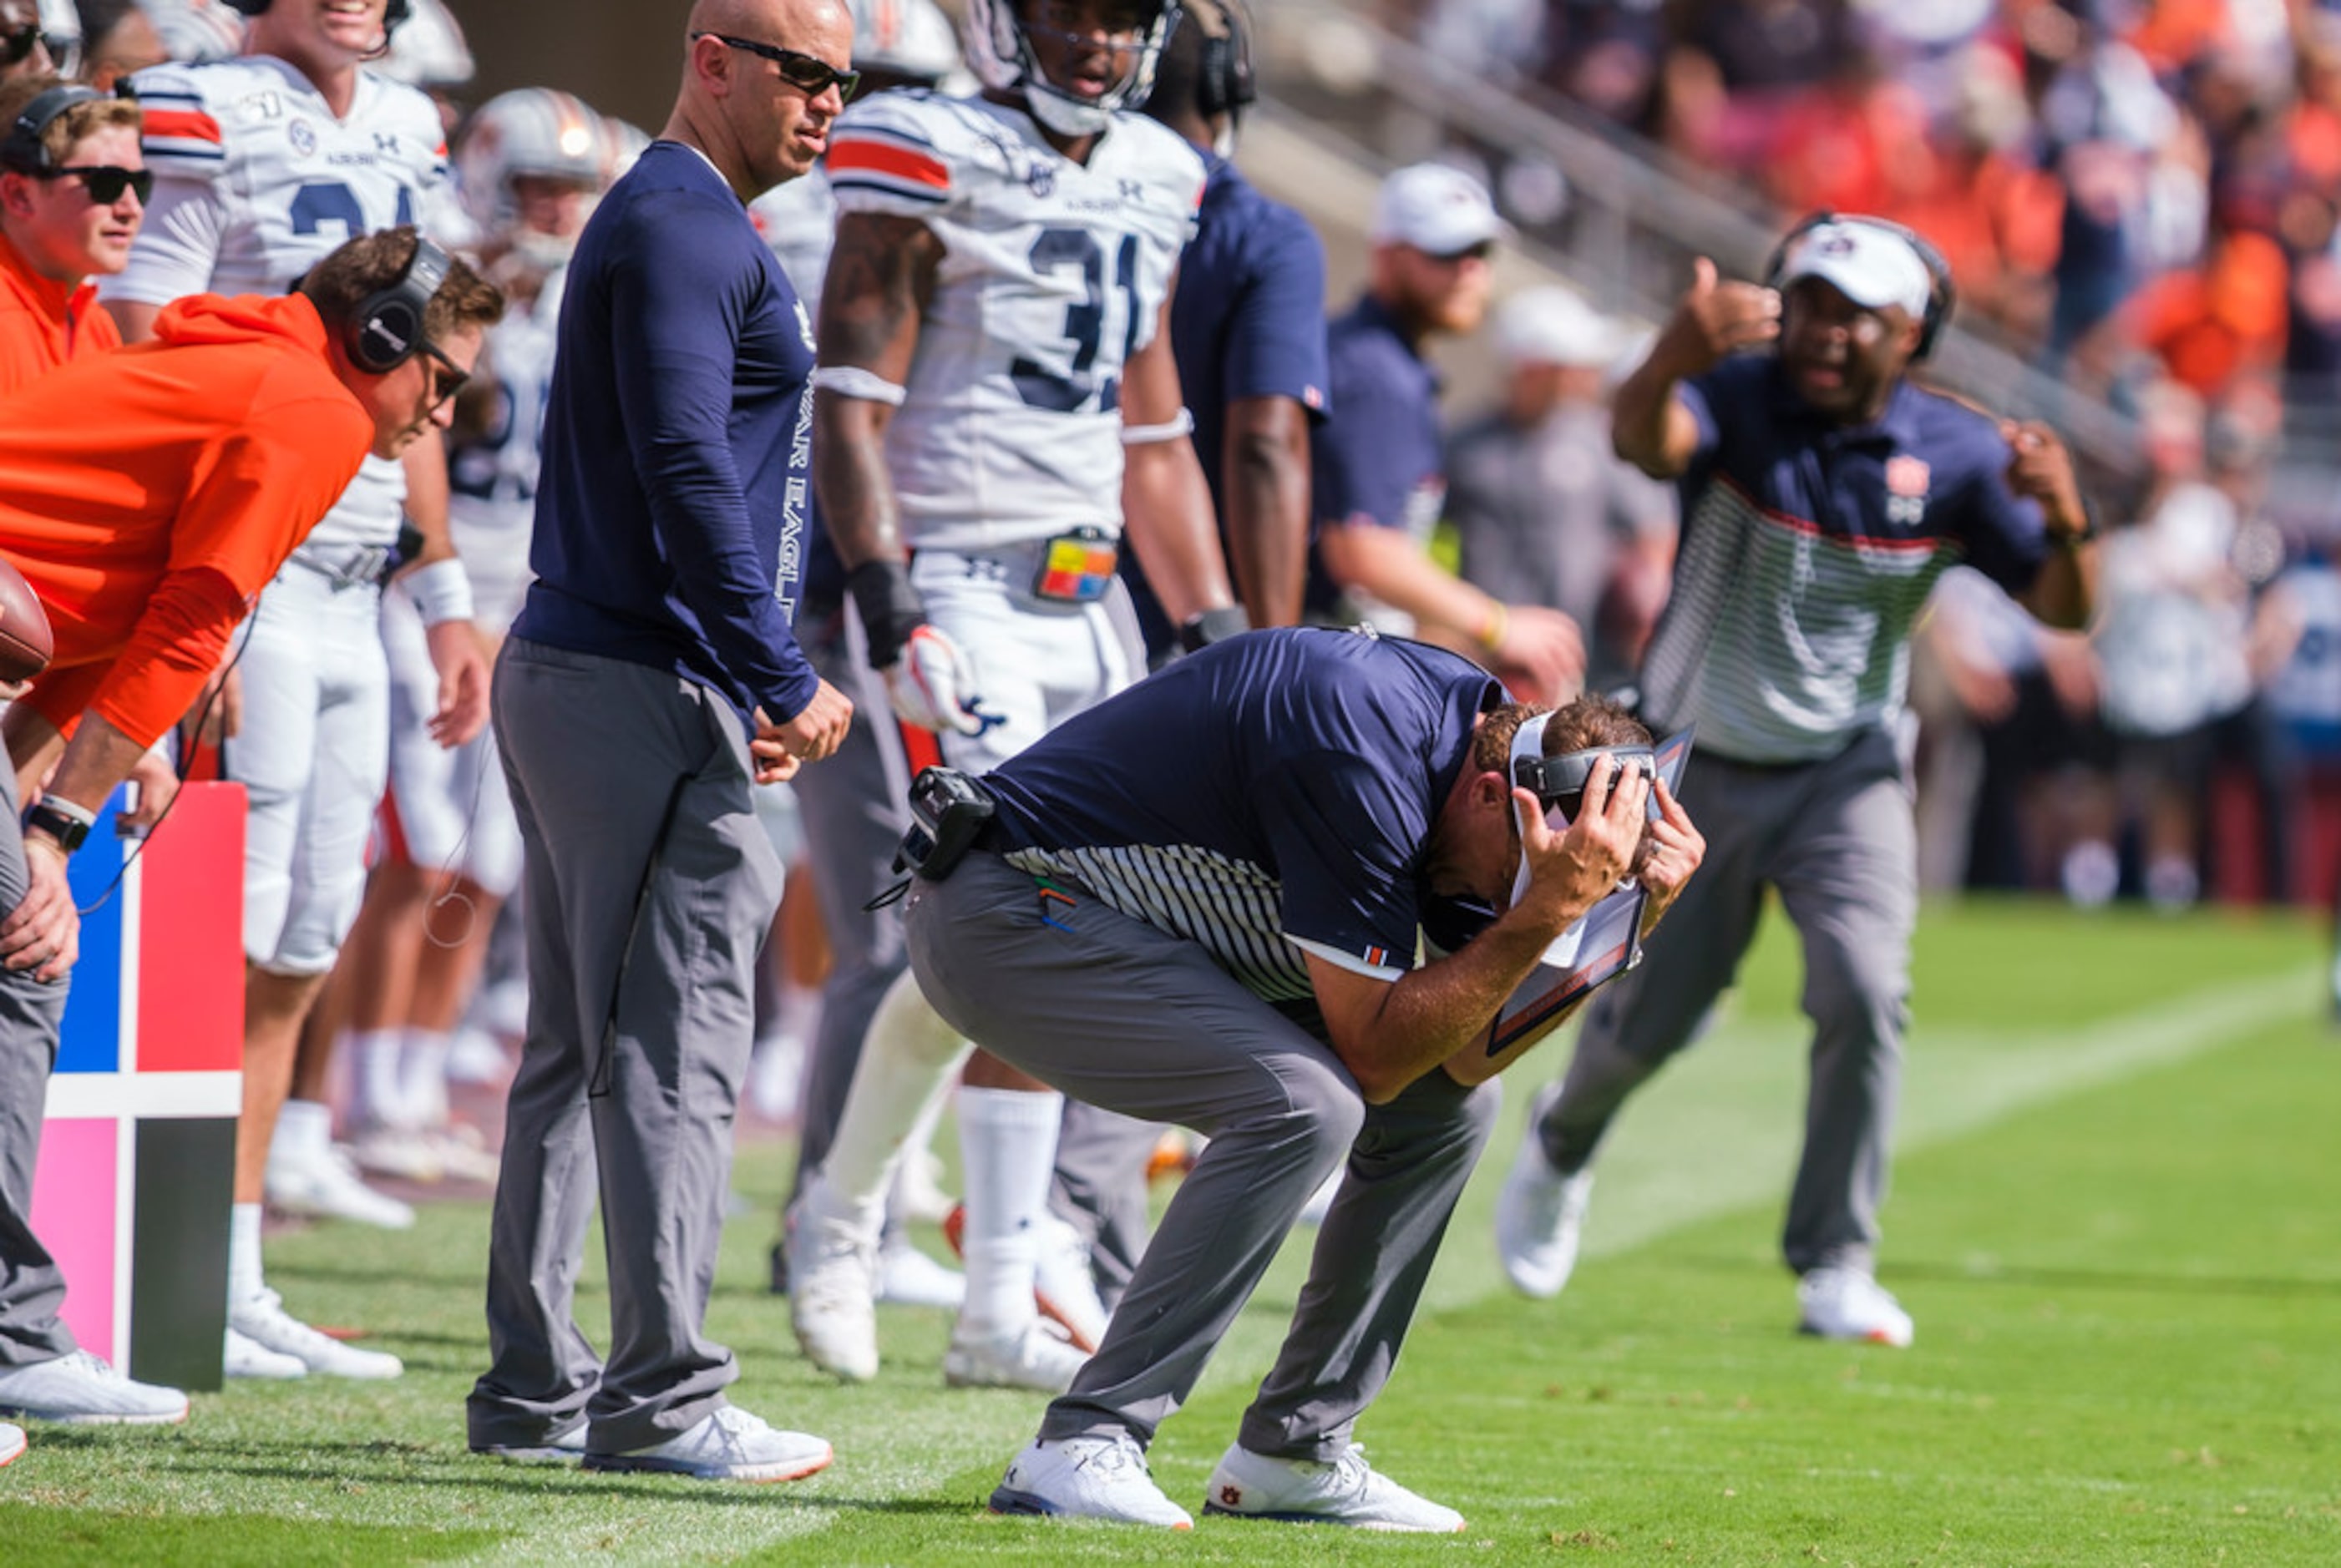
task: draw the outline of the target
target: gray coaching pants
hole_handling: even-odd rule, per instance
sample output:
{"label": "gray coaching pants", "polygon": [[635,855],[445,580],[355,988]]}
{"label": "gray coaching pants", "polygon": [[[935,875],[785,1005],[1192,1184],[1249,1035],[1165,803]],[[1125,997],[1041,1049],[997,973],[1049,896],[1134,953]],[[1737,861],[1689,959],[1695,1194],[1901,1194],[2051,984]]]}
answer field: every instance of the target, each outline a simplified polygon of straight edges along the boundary
{"label": "gray coaching pants", "polygon": [[[66,1290],[62,1273],[29,1227],[33,1180],[43,1129],[47,1084],[55,1064],[69,979],[40,982],[30,972],[0,969],[0,1370],[35,1365],[72,1353],[77,1342],[57,1315]],[[0,757],[0,915],[15,911],[29,888],[14,767]]]}
{"label": "gray coaching pants", "polygon": [[1210,1141],[1169,1206],[1113,1315],[1102,1345],[1046,1414],[1039,1435],[1050,1441],[1125,1427],[1144,1444],[1186,1397],[1315,1188],[1346,1161],[1346,1179],[1318,1236],[1310,1273],[1280,1355],[1242,1422],[1240,1442],[1260,1454],[1330,1459],[1347,1448],[1352,1424],[1387,1383],[1450,1214],[1494,1122],[1500,1097],[1493,1083],[1469,1091],[1435,1072],[1385,1107],[1368,1107],[1330,1048],[1227,976],[1201,948],[1119,914],[1075,888],[1072,906],[1051,900],[1044,924],[1035,880],[991,854],[976,852],[943,883],[914,882],[905,916],[912,968],[928,999],[960,1032],[1071,1096],[1142,1120],[1172,1122],[1206,1134]]}
{"label": "gray coaching pants", "polygon": [[1891,735],[1875,729],[1830,761],[1788,768],[1748,767],[1695,754],[1685,778],[1682,803],[1708,842],[1706,860],[1648,945],[1646,964],[1595,997],[1559,1098],[1534,1131],[1557,1168],[1573,1173],[1589,1163],[1618,1109],[1669,1057],[1689,1043],[1753,939],[1767,884],[1775,888],[1801,940],[1805,971],[1802,1007],[1814,1024],[1804,1146],[1784,1226],[1783,1255],[1798,1273],[1828,1264],[1868,1267],[1876,1246],[1908,1015],[1910,941],[1917,911],[1917,847],[1910,791]]}
{"label": "gray coaching pants", "polygon": [[[494,673],[493,719],[525,850],[524,910],[531,995],[525,1048],[510,1096],[503,1163],[493,1209],[487,1305],[492,1362],[467,1402],[473,1445],[533,1444],[588,1416],[590,1450],[615,1454],[659,1444],[721,1408],[737,1369],[730,1351],[702,1335],[725,1206],[735,1109],[752,1045],[754,966],[782,892],[782,869],[752,811],[748,734],[723,698],[668,672],[511,639]],[[603,1210],[613,1337],[607,1358],[597,1356],[573,1318],[573,1291],[589,1216],[597,1196]]]}

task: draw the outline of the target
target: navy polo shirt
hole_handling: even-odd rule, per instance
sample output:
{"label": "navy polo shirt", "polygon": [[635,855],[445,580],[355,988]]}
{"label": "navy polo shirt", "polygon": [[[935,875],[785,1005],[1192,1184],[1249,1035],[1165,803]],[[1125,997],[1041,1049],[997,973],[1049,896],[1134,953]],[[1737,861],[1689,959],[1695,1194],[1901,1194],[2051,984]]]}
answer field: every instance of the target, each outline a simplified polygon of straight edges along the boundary
{"label": "navy polo shirt", "polygon": [[1422,881],[1430,831],[1469,755],[1475,718],[1505,700],[1499,684],[1465,660],[1426,645],[1324,628],[1255,630],[1208,648],[1069,720],[987,776],[1011,863],[1039,875],[1069,878],[1127,916],[1202,945],[1239,981],[1270,1001],[1298,1001],[1312,996],[1304,951],[1363,974],[1394,979],[1411,968],[1430,895]]}
{"label": "navy polo shirt", "polygon": [[1989,415],[1904,381],[1875,423],[1842,426],[1805,404],[1773,354],[1734,356],[1677,391],[1700,432],[1696,454],[1681,482],[1681,537],[1672,594],[1644,662],[1644,714],[1660,732],[1695,723],[1701,749],[1754,764],[1811,761],[1837,754],[1866,729],[1892,724],[1905,703],[1910,630],[1938,577],[1955,563],[1975,566],[2014,596],[2029,589],[2050,549],[2039,507],[2009,490],[2005,472],[2014,455]]}
{"label": "navy polo shirt", "polygon": [[662,140],[603,197],[581,237],[568,273],[546,414],[531,563],[535,578],[513,630],[529,640],[671,670],[722,693],[746,717],[759,705],[774,722],[793,718],[812,700],[819,681],[791,631],[809,519],[812,337],[806,313],[734,194],[697,150]]}
{"label": "navy polo shirt", "polygon": [[[1440,383],[1436,372],[1402,336],[1394,319],[1370,294],[1329,325],[1328,337],[1331,396],[1336,412],[1312,436],[1312,507],[1320,527],[1363,525],[1401,529],[1426,546],[1444,504],[1445,484],[1438,403]],[[1333,609],[1340,593],[1312,546],[1308,601],[1310,611],[1321,614]]]}
{"label": "navy polo shirt", "polygon": [[[1223,485],[1226,412],[1234,401],[1274,395],[1291,399],[1321,421],[1329,404],[1322,243],[1298,212],[1260,194],[1226,159],[1206,155],[1208,177],[1198,215],[1198,233],[1182,255],[1170,315],[1170,339],[1183,394],[1194,422],[1193,444],[1210,491],[1224,549],[1228,538]],[[1124,569],[1151,655],[1161,657],[1175,643],[1175,634],[1131,554],[1125,554]]]}

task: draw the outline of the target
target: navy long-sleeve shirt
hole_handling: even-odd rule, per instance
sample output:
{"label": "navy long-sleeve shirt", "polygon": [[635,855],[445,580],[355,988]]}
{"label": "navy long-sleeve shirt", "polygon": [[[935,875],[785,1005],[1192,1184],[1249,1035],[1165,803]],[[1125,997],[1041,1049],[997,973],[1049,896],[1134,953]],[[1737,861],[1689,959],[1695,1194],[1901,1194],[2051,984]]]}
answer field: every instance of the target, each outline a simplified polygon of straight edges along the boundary
{"label": "navy long-sleeve shirt", "polygon": [[546,412],[531,564],[535,579],[513,631],[530,640],[672,670],[724,694],[745,716],[759,706],[776,723],[794,717],[812,698],[819,681],[791,630],[810,512],[811,372],[816,360],[809,317],[734,194],[698,151],[662,140],[605,195],[581,237],[569,272]]}

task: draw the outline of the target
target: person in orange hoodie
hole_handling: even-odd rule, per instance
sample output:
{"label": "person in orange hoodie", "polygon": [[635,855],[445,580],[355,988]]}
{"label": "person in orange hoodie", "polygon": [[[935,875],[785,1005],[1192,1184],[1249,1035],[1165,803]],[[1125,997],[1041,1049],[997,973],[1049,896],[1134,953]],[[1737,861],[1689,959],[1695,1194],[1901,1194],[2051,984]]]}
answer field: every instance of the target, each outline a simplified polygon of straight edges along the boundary
{"label": "person in orange hoodie", "polygon": [[[345,488],[368,452],[392,459],[448,417],[448,402],[475,362],[483,331],[502,313],[501,294],[408,227],[356,239],[320,262],[291,296],[189,296],[162,312],[154,342],[69,363],[0,401],[0,555],[25,575],[47,610],[56,643],[53,660],[0,719],[13,769],[0,769],[0,1414],[77,1422],[173,1423],[186,1415],[184,1394],[130,1381],[80,1348],[56,1315],[64,1281],[27,1224],[43,1104],[79,928],[65,868],[105,800],[143,753],[198,697],[257,594]],[[39,798],[18,823],[17,803],[42,779]]]}
{"label": "person in orange hoodie", "polygon": [[134,100],[109,96],[51,75],[0,83],[0,397],[68,361],[120,346],[122,340],[110,315],[96,307],[92,274],[119,273],[127,263],[152,184],[141,150],[141,115]]}

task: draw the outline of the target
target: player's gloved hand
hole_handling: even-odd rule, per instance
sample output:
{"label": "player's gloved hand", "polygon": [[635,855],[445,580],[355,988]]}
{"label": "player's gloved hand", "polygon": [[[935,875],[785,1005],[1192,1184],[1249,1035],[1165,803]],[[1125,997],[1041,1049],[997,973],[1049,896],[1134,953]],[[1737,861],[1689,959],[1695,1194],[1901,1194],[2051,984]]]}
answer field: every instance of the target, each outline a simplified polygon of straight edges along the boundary
{"label": "player's gloved hand", "polygon": [[895,661],[882,669],[892,709],[902,722],[938,732],[979,735],[1005,719],[1003,715],[983,710],[980,694],[975,691],[973,670],[964,654],[947,635],[929,624],[912,628]]}

